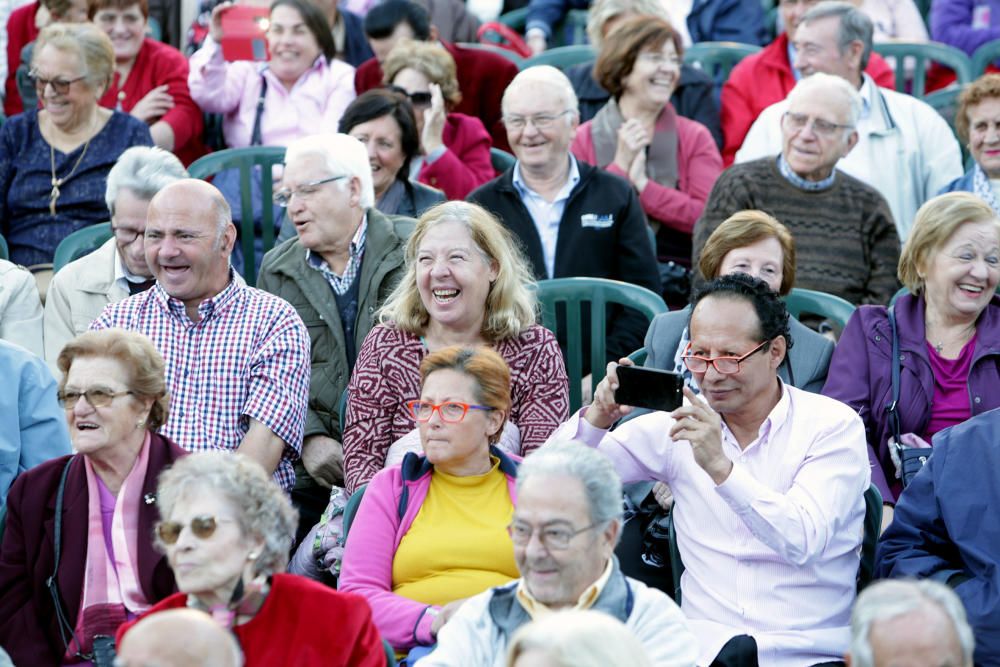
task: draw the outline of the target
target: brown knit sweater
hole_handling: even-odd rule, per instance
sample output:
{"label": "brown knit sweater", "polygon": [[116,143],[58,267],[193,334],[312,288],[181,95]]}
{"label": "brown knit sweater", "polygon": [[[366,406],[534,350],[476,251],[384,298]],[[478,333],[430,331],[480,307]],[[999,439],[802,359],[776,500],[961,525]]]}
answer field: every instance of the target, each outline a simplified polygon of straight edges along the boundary
{"label": "brown knit sweater", "polygon": [[756,209],[769,213],[789,228],[795,240],[797,261],[795,286],[835,294],[855,304],[886,304],[899,287],[896,275],[900,246],[894,222],[887,203],[875,189],[838,170],[833,185],[821,191],[801,190],[790,183],[778,170],[776,156],[731,166],[716,181],[702,215],[695,225],[693,235],[693,266],[697,266],[701,250],[711,233],[729,216],[741,210]]}

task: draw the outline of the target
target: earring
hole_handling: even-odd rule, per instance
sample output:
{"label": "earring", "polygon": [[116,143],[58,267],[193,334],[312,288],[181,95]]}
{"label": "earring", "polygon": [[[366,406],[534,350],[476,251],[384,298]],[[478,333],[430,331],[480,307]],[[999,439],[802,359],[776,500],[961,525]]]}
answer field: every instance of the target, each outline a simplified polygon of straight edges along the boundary
{"label": "earring", "polygon": [[254,561],[258,558],[260,554],[257,552],[250,552],[247,557],[249,561]]}
{"label": "earring", "polygon": [[139,419],[136,423],[136,429],[142,429],[145,427],[146,421],[145,419]]}

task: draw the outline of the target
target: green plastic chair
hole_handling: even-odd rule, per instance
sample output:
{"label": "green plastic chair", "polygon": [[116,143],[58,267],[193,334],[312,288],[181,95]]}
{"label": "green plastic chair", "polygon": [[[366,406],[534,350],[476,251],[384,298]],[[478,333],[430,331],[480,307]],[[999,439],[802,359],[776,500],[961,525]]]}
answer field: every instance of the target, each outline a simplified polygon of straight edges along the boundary
{"label": "green plastic chair", "polygon": [[149,16],[147,19],[147,33],[151,39],[161,42],[163,41],[163,35],[162,26],[156,18]]}
{"label": "green plastic chair", "polygon": [[521,70],[534,66],[541,65],[550,65],[564,71],[572,66],[593,61],[596,57],[596,53],[590,45],[586,44],[573,45],[551,48],[524,61]]}
{"label": "green plastic chair", "polygon": [[644,347],[642,347],[632,353],[628,355],[628,358],[634,362],[638,366],[643,366],[648,356],[648,350]]}
{"label": "green plastic chair", "polygon": [[506,151],[492,146],[490,150],[491,163],[494,170],[498,175],[513,167],[516,162],[516,157]]}
{"label": "green plastic chair", "polygon": [[[883,510],[883,499],[877,487],[870,485],[863,495],[865,504],[864,531],[855,590],[859,592],[871,582],[873,577],[877,542],[880,535]],[[678,548],[672,510],[667,525],[668,530],[669,554],[672,572],[675,602],[680,606],[682,597],[681,586],[681,576],[685,568]]]}
{"label": "green plastic chair", "polygon": [[226,149],[201,157],[187,168],[192,178],[206,179],[224,170],[236,168],[240,170],[241,188],[241,240],[244,264],[243,275],[248,285],[254,286],[257,272],[254,243],[255,233],[254,227],[251,180],[252,169],[256,166],[261,166],[261,183],[260,192],[267,198],[262,207],[262,231],[263,249],[265,253],[275,245],[275,225],[273,209],[270,199],[273,184],[271,167],[284,162],[285,148],[280,146],[252,146],[244,148]]}
{"label": "green plastic chair", "polygon": [[963,161],[967,168],[971,167],[971,155],[968,149],[967,142],[963,142],[957,133],[955,121],[958,108],[958,97],[964,88],[954,86],[935,91],[926,95],[922,100],[937,111],[947,122],[961,149]]}
{"label": "green plastic chair", "polygon": [[[967,84],[974,79],[972,64],[969,58],[963,51],[948,45],[934,42],[922,43],[898,42],[887,42],[874,44],[874,50],[884,57],[895,59],[895,85],[897,91],[907,92],[916,97],[923,98],[926,92],[926,76],[931,63],[938,63],[951,69],[955,72],[959,85]],[[907,91],[908,78],[904,73],[910,62],[914,62],[912,87]]]}
{"label": "green plastic chair", "polygon": [[843,328],[855,310],[855,306],[840,297],[822,292],[798,288],[793,288],[785,300],[788,311],[793,317],[800,319],[803,314],[818,315],[830,320]]}
{"label": "green plastic chair", "polygon": [[485,51],[499,55],[507,59],[521,69],[523,68],[524,59],[516,53],[510,50],[495,44],[474,42],[462,42],[455,45],[467,49]]}
{"label": "green plastic chair", "polygon": [[0,259],[9,260],[9,248],[7,243],[4,237],[0,234]]}
{"label": "green plastic chair", "polygon": [[112,232],[110,222],[87,226],[74,232],[62,240],[56,248],[53,261],[53,273],[56,273],[67,264],[95,250],[112,237]]}
{"label": "green plastic chair", "polygon": [[[587,43],[586,27],[588,18],[588,11],[581,9],[569,10],[563,21],[553,26],[553,36],[549,43],[549,47],[558,47],[570,44],[583,44]],[[496,20],[522,34],[525,33],[529,8],[524,7],[499,16]]]}
{"label": "green plastic chair", "polygon": [[719,79],[723,80],[727,79],[732,69],[745,57],[761,51],[760,46],[728,41],[708,41],[694,44],[684,52],[684,62],[702,70],[714,80]]}
{"label": "green plastic chair", "polygon": [[395,656],[395,652],[390,644],[384,639],[382,640],[386,658],[386,667],[397,667],[398,664]]}
{"label": "green plastic chair", "polygon": [[976,50],[971,57],[971,64],[973,77],[977,78],[986,72],[987,67],[1000,58],[1000,39],[996,39],[985,43]]}
{"label": "green plastic chair", "polygon": [[651,290],[625,282],[597,278],[573,277],[539,281],[537,291],[538,299],[541,306],[542,324],[551,331],[557,332],[557,304],[565,304],[566,348],[566,363],[569,382],[570,413],[577,411],[582,405],[581,383],[583,378],[583,335],[582,306],[588,303],[590,307],[590,364],[593,389],[604,378],[606,365],[606,313],[608,304],[618,304],[638,310],[650,319],[668,310],[662,298]]}

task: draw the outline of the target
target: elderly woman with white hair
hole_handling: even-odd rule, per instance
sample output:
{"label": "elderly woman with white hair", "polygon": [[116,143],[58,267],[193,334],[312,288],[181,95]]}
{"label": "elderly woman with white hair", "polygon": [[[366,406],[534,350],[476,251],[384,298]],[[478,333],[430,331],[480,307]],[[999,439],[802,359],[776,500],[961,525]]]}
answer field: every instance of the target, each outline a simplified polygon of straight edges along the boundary
{"label": "elderly woman with white hair", "polygon": [[305,515],[313,508],[316,516],[303,516],[303,524],[314,525],[327,502],[331,485],[343,485],[339,400],[353,371],[358,352],[375,322],[375,313],[404,275],[404,247],[416,221],[409,218],[385,216],[375,208],[372,175],[365,148],[357,139],[345,134],[323,134],[292,141],[286,153],[283,187],[274,198],[285,206],[287,219],[299,233],[265,254],[257,286],[292,303],[309,330],[312,353],[309,398],[301,464],[297,464],[294,498]]}
{"label": "elderly woman with white hair", "polygon": [[638,639],[621,621],[605,613],[592,610],[569,610],[543,616],[522,627],[514,634],[507,656],[506,667],[652,667],[652,663]]}
{"label": "elderly woman with white hair", "polygon": [[[259,464],[239,454],[215,451],[195,454],[181,460],[160,476],[156,500],[162,519],[155,527],[155,538],[173,570],[179,591],[150,608],[147,615],[170,609],[189,607],[203,610],[236,636],[244,653],[246,667],[267,666],[384,667],[384,652],[367,603],[359,596],[341,593],[296,575],[283,574],[297,519],[289,500]],[[130,629],[134,621],[118,629],[119,642]]]}
{"label": "elderly woman with white hair", "polygon": [[152,286],[154,282],[144,254],[144,233],[149,202],[159,190],[171,183],[189,177],[186,169],[174,154],[157,147],[135,146],[124,151],[108,174],[104,200],[111,217],[111,229],[113,236],[96,250],[62,267],[49,284],[45,302],[44,335],[45,359],[54,364],[63,346],[74,337],[84,333],[109,303],[115,303]]}
{"label": "elderly woman with white hair", "polygon": [[844,660],[848,667],[875,667],[892,664],[903,665],[948,665],[954,667],[973,667],[974,636],[961,600],[949,587],[940,582],[928,579],[919,581],[907,580],[889,580],[873,583],[858,596],[851,617],[851,644]]}

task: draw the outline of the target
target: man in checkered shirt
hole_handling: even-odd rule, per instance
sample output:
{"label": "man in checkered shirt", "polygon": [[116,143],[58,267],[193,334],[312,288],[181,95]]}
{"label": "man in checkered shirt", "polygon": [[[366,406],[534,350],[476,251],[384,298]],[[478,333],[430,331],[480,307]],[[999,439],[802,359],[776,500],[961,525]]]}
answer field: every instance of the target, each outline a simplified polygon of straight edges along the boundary
{"label": "man in checkered shirt", "polygon": [[283,300],[248,286],[228,262],[236,237],[229,206],[216,187],[200,180],[186,179],[171,184],[159,192],[150,203],[145,234],[145,258],[158,283],[151,289],[106,307],[91,329],[118,327],[146,334],[164,357],[171,401],[168,420],[161,432],[190,451],[231,448],[259,462],[287,491],[295,483],[294,462],[300,457],[309,386],[310,343],[306,327],[293,307]]}

